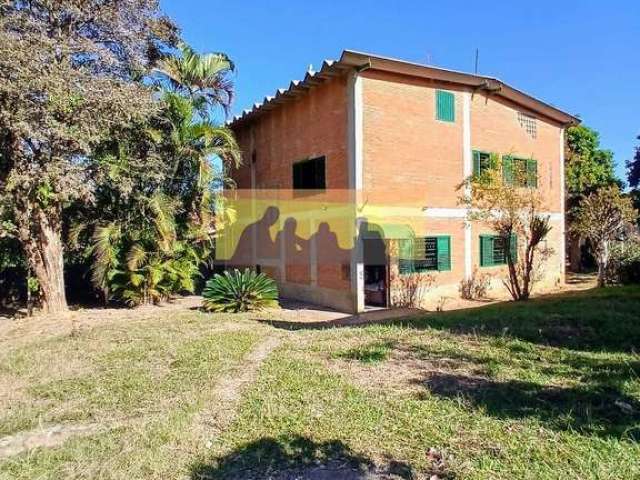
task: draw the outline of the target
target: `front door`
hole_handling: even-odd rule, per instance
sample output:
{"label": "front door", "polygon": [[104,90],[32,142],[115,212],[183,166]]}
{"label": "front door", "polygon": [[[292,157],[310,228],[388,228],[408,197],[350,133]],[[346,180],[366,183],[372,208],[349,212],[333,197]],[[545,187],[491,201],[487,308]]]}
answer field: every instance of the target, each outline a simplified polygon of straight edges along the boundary
{"label": "front door", "polygon": [[380,238],[367,238],[363,240],[363,250],[365,305],[367,306],[388,307],[388,259],[385,241]]}

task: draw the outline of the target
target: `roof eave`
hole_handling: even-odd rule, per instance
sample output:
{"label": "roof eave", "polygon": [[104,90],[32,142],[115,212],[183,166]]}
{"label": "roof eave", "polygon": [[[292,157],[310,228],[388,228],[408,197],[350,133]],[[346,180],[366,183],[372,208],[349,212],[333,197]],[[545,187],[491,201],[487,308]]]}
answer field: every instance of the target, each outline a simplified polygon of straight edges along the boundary
{"label": "roof eave", "polygon": [[367,69],[371,69],[445,82],[470,88],[474,91],[487,91],[499,96],[564,126],[576,125],[580,123],[580,119],[521,91],[516,89],[496,78],[478,75],[409,62],[401,60],[349,50],[344,50],[339,61],[324,60],[320,70],[307,72],[303,80],[299,81],[292,81],[287,89],[279,89],[274,97],[265,97],[262,102],[254,104],[251,109],[243,111],[241,115],[235,117],[226,124],[232,128],[251,120],[272,109],[277,105],[297,96],[335,76],[339,76],[350,70],[360,71]]}
{"label": "roof eave", "polygon": [[339,63],[358,68],[366,66],[372,69],[447,82],[477,89],[483,89],[493,91],[498,95],[527,108],[565,126],[580,124],[580,119],[521,91],[516,89],[496,78],[472,74],[399,60],[350,50],[345,50],[342,54]]}

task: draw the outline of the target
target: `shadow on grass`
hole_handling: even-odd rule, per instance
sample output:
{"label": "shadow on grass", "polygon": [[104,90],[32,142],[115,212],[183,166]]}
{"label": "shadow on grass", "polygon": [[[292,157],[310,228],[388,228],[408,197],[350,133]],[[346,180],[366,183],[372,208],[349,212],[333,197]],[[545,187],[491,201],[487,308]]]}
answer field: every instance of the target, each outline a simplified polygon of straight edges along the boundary
{"label": "shadow on grass", "polygon": [[523,302],[505,302],[459,310],[435,313],[412,311],[400,318],[370,318],[362,315],[343,318],[338,320],[311,323],[287,321],[257,320],[277,328],[289,330],[308,330],[376,325],[398,325],[414,328],[429,328],[463,334],[499,337],[506,336],[530,342],[580,350],[635,351],[640,348],[640,286],[597,289],[550,295]]}
{"label": "shadow on grass", "polygon": [[359,361],[362,363],[375,363],[387,360],[391,351],[395,344],[393,341],[388,341],[384,342],[375,342],[367,345],[351,348],[347,350],[341,351],[334,354],[334,358],[338,358],[346,360],[354,360]]}
{"label": "shadow on grass", "polygon": [[414,328],[430,328],[480,336],[506,336],[530,342],[578,350],[613,351],[636,351],[640,346],[640,285],[630,287],[615,287],[552,295],[531,300],[527,302],[506,302],[473,309],[469,309],[424,316],[406,324]]}
{"label": "shadow on grass", "polygon": [[[302,480],[355,480],[410,479],[414,478],[414,473],[410,465],[400,462],[389,461],[384,469],[377,468],[371,460],[353,452],[343,442],[337,441],[317,443],[305,437],[293,436],[294,437],[263,438],[239,448],[221,458],[214,460],[211,464],[203,463],[192,466],[191,475],[192,480],[213,479],[236,480],[256,480],[260,479],[283,480],[297,479]],[[441,478],[452,478],[445,475]]]}
{"label": "shadow on grass", "polygon": [[448,398],[461,398],[490,415],[502,419],[512,419],[535,418],[551,428],[558,430],[573,430],[583,434],[619,438],[635,441],[640,441],[640,403],[636,399],[621,393],[617,388],[596,383],[586,386],[572,387],[542,386],[536,383],[521,381],[496,381],[484,377],[434,372],[416,382],[421,384],[433,395]]}
{"label": "shadow on grass", "polygon": [[384,309],[347,316],[335,319],[314,321],[313,322],[305,321],[278,320],[257,318],[253,318],[254,321],[269,325],[275,328],[289,331],[304,330],[322,330],[335,328],[356,327],[363,327],[380,324],[384,325],[398,323],[420,315],[424,315],[428,311],[424,310],[405,308],[399,308],[397,309]]}

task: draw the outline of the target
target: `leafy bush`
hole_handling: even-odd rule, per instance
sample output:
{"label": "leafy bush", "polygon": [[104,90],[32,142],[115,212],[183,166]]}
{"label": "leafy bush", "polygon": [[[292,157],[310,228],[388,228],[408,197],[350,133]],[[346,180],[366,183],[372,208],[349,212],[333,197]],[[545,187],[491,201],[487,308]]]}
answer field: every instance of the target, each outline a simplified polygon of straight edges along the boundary
{"label": "leafy bush", "polygon": [[399,274],[392,274],[391,282],[392,288],[391,302],[393,306],[401,308],[422,308],[423,298],[434,283],[435,279],[432,275],[421,273]]}
{"label": "leafy bush", "polygon": [[192,293],[195,288],[194,280],[199,274],[199,267],[203,261],[202,248],[189,232],[180,232],[177,227],[175,202],[170,198],[161,194],[155,194],[147,200],[148,213],[128,223],[114,222],[94,229],[88,254],[92,256],[92,283],[103,292],[105,299],[123,302],[130,306],[146,304],[156,304],[184,292]]}
{"label": "leafy bush", "polygon": [[633,240],[635,241],[620,242],[612,246],[610,261],[607,270],[608,281],[615,283],[626,284],[635,284],[640,283],[640,240]]}
{"label": "leafy bush", "polygon": [[471,300],[485,298],[490,284],[490,275],[486,274],[479,274],[478,270],[474,269],[471,278],[461,280],[459,286],[459,290],[461,298]]}
{"label": "leafy bush", "polygon": [[223,275],[217,274],[211,279],[207,281],[203,293],[205,310],[215,312],[245,312],[278,306],[278,291],[275,281],[264,274],[247,269],[241,272],[235,268],[232,272],[225,271]]}

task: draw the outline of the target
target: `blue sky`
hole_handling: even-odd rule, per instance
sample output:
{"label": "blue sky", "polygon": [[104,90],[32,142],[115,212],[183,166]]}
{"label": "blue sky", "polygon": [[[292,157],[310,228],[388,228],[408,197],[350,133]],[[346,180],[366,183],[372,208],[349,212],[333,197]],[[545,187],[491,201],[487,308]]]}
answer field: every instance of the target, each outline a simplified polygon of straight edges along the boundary
{"label": "blue sky", "polygon": [[237,63],[235,114],[292,81],[302,78],[308,65],[320,66],[323,59],[337,59],[343,49],[352,49],[465,71],[473,71],[476,47],[480,51],[479,73],[493,76],[582,118],[583,122],[601,132],[602,146],[614,150],[618,175],[624,176],[624,162],[632,157],[640,130],[640,1],[559,0],[468,2],[399,1],[329,0],[318,2],[273,0],[255,1],[161,0],[162,7],[182,28],[184,39],[200,51],[225,51]]}

